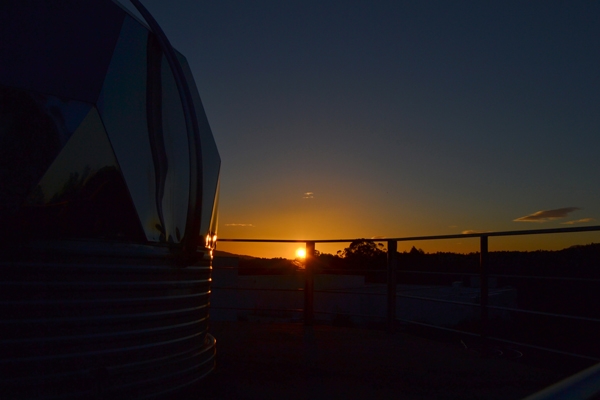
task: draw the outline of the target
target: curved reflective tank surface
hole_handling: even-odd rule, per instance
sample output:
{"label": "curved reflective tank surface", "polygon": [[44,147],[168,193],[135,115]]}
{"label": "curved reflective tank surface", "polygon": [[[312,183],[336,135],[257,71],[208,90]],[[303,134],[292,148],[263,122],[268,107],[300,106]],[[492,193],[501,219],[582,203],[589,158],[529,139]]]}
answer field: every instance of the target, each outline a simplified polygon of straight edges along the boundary
{"label": "curved reflective tank surface", "polygon": [[136,0],[131,0],[147,21],[139,20],[120,4],[110,0],[67,1],[7,1],[0,21],[0,176],[0,359],[2,398],[129,398],[166,397],[190,387],[214,368],[215,341],[208,331],[211,262],[216,234],[220,157],[186,58],[171,47],[159,27]]}

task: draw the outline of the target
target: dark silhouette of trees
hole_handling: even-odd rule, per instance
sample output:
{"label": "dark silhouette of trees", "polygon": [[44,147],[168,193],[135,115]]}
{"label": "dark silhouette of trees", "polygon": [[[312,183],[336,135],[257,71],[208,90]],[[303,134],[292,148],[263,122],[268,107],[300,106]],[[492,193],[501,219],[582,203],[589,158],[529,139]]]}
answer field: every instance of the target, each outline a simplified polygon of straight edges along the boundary
{"label": "dark silhouette of trees", "polygon": [[425,254],[423,250],[421,249],[417,249],[414,245],[409,252],[408,254],[415,256],[416,255],[420,255]]}
{"label": "dark silhouette of trees", "polygon": [[369,239],[356,239],[349,246],[342,251],[338,251],[338,256],[342,261],[343,268],[348,271],[352,271],[368,273],[364,276],[370,280],[374,278],[374,274],[368,272],[380,271],[386,269],[387,251],[382,244]]}
{"label": "dark silhouette of trees", "polygon": [[364,239],[358,239],[351,242],[350,246],[346,248],[342,251],[338,251],[338,255],[342,258],[351,259],[359,259],[375,258],[381,255],[381,254],[385,254],[386,250],[382,243],[376,243],[372,240]]}
{"label": "dark silhouette of trees", "polygon": [[283,258],[239,258],[239,275],[284,275],[294,273],[298,268],[294,261]]}

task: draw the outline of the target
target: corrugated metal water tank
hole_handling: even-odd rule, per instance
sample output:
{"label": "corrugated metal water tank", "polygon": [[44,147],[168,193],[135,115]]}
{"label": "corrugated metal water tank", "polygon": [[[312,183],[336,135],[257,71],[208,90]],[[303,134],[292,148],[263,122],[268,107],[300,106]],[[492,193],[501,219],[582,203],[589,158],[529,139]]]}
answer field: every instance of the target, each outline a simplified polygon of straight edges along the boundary
{"label": "corrugated metal water tank", "polygon": [[1,262],[0,307],[2,326],[0,333],[1,370],[0,383],[3,398],[135,398],[152,397],[177,391],[199,380],[213,369],[215,352],[214,340],[208,333],[208,308],[210,288],[210,264],[208,259],[184,268],[171,267],[168,252],[131,246],[98,248],[88,248],[76,243],[75,248],[39,249],[25,257],[18,251]]}
{"label": "corrugated metal water tank", "polygon": [[220,162],[219,154],[186,57],[174,50],[154,20],[136,0],[132,1],[146,21],[139,20],[120,4],[110,0],[68,1],[5,1],[0,18],[0,244],[0,397],[13,399],[70,398],[167,398],[192,386],[215,368],[215,340],[208,332],[212,252],[215,245]]}

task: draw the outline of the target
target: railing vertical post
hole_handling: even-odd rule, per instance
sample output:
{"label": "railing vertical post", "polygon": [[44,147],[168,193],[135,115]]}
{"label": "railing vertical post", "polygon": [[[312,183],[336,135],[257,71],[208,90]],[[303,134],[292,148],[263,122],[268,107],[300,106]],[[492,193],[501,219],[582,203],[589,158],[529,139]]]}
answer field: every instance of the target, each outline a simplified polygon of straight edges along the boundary
{"label": "railing vertical post", "polygon": [[481,337],[483,341],[484,353],[487,347],[488,327],[488,316],[489,318],[488,302],[489,290],[488,285],[489,265],[488,240],[488,236],[481,236],[480,239],[480,301],[481,323]]}
{"label": "railing vertical post", "polygon": [[396,277],[397,269],[397,241],[391,240],[386,244],[388,245],[387,256],[387,281],[388,285],[387,292],[387,323],[389,332],[393,332],[395,324],[396,314],[396,299],[397,275]]}
{"label": "railing vertical post", "polygon": [[305,267],[305,279],[304,302],[304,326],[312,326],[314,321],[314,264],[315,242],[308,241],[310,242],[306,242]]}

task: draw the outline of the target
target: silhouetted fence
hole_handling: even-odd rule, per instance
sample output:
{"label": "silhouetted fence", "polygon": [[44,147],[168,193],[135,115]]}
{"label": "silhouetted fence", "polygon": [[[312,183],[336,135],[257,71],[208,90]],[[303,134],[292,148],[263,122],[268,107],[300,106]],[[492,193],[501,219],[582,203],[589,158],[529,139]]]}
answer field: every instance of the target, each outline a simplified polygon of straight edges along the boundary
{"label": "silhouetted fence", "polygon": [[[279,289],[254,287],[248,288],[229,288],[216,285],[212,288],[219,290],[289,292],[301,294],[304,299],[302,308],[255,307],[251,308],[210,306],[214,309],[244,310],[268,313],[291,313],[301,315],[305,325],[313,325],[316,314],[336,314],[339,318],[364,317],[379,318],[387,323],[389,331],[396,329],[397,322],[476,337],[483,343],[484,348],[492,342],[550,352],[591,361],[600,361],[600,347],[596,333],[600,331],[600,320],[598,313],[572,312],[556,312],[490,304],[490,281],[499,280],[511,283],[521,288],[535,285],[518,281],[537,281],[546,282],[540,286],[550,290],[558,283],[562,285],[575,284],[588,287],[586,291],[600,293],[600,279],[555,276],[521,275],[500,270],[495,274],[490,273],[490,255],[488,244],[490,238],[512,236],[552,234],[600,231],[600,226],[479,233],[377,239],[373,242],[387,242],[387,269],[366,269],[364,273],[377,273],[387,281],[385,292],[315,289],[315,276],[318,272],[315,263],[315,243],[347,243],[356,239],[310,240],[244,239],[218,239],[223,242],[285,243],[306,243],[305,269],[295,272],[303,278],[303,287],[283,288]],[[414,268],[410,265],[401,265],[399,258],[409,264],[397,251],[398,242],[479,238],[479,257],[477,271],[469,273],[463,270],[449,271],[428,271]],[[454,299],[429,297],[397,292],[398,285],[409,281],[409,276],[442,276],[468,278],[478,287],[476,301],[462,301]],[[451,326],[443,326],[407,318],[398,317],[398,298],[443,305],[450,304],[459,307],[479,307],[478,318]],[[366,313],[344,313],[315,309],[315,294],[329,294],[386,297],[385,310],[370,310]],[[495,316],[511,314],[511,321],[499,320]],[[586,305],[593,311],[597,302]],[[576,299],[560,299],[565,302],[573,303]],[[578,290],[571,289],[573,296],[577,297]],[[362,272],[353,268],[352,273]],[[581,311],[586,304],[579,304]],[[568,311],[574,307],[562,307]],[[528,293],[531,298],[536,295]],[[322,272],[333,272],[326,269]]]}

